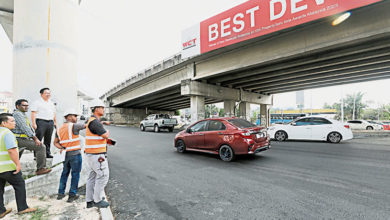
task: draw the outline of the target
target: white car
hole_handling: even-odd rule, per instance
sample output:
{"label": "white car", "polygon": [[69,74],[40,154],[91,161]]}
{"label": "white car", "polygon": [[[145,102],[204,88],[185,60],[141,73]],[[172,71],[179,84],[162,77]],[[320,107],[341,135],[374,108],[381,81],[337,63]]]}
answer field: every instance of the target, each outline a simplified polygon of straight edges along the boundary
{"label": "white car", "polygon": [[372,121],[367,121],[370,123],[374,125],[374,129],[377,130],[384,130],[384,128],[383,124],[378,122]]}
{"label": "white car", "polygon": [[288,139],[295,140],[311,140],[328,141],[332,143],[338,143],[342,140],[349,140],[353,138],[353,135],[351,129],[346,128],[342,123],[335,120],[323,118],[324,117],[307,116],[309,117],[303,117],[289,123],[290,124],[275,125],[268,128],[268,132],[270,137],[278,141],[284,141]]}
{"label": "white car", "polygon": [[347,125],[349,125],[351,129],[356,130],[379,130],[383,129],[383,126],[377,124],[371,123],[365,120],[349,120],[351,121],[347,121]]}

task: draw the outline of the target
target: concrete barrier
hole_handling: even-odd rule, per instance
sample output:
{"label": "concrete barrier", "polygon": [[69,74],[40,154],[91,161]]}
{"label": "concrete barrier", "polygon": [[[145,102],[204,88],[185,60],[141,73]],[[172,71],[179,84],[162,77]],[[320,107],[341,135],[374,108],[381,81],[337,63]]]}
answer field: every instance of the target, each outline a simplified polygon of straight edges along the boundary
{"label": "concrete barrier", "polygon": [[352,130],[354,137],[354,138],[358,138],[375,137],[390,137],[390,131],[386,130]]}
{"label": "concrete barrier", "polygon": [[[51,172],[47,174],[38,176],[34,176],[25,180],[26,186],[27,197],[42,196],[53,195],[58,193],[59,182],[63,168],[63,164],[62,163],[54,167],[53,167]],[[22,156],[20,161],[22,168],[22,173],[25,178],[31,175],[35,175],[36,167],[36,161],[34,161],[33,153],[29,151],[25,151]],[[89,168],[87,163],[85,157],[84,153],[82,153],[82,169],[80,174],[79,187],[85,185],[86,183],[89,172]],[[6,186],[4,194],[4,204],[7,204],[15,199],[13,186]],[[67,192],[70,189],[71,175],[69,175],[66,188]],[[81,143],[82,149],[85,145],[85,138],[82,136],[80,136]],[[51,167],[52,159],[47,159],[47,167]],[[52,152],[59,151],[58,149],[54,150],[52,145]],[[83,152],[84,150],[80,150]]]}
{"label": "concrete barrier", "polygon": [[[25,180],[26,185],[27,197],[42,196],[53,195],[58,193],[59,182],[61,174],[63,169],[63,164],[58,164],[60,165],[55,166],[49,174],[42,175],[38,176],[34,176]],[[87,180],[89,166],[88,168],[85,158],[83,153],[83,159],[82,170],[80,176],[79,187],[85,185]],[[6,186],[4,194],[4,204],[7,204],[15,199],[13,186]],[[70,186],[71,179],[71,175],[68,176],[67,186],[66,190],[68,191]],[[29,163],[34,167],[36,168],[35,163]],[[29,170],[34,169],[33,167]],[[22,171],[23,173],[23,168]]]}

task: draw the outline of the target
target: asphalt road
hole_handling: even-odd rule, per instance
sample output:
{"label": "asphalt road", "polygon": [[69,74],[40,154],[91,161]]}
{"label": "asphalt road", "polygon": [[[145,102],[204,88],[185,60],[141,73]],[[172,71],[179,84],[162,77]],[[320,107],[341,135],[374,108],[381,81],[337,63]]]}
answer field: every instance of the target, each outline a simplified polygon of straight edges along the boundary
{"label": "asphalt road", "polygon": [[331,144],[319,142],[272,142],[272,149],[253,156],[242,156],[230,163],[222,162],[217,156],[198,153],[177,153],[173,147],[174,133],[165,133],[141,132],[135,128],[112,127],[108,127],[113,137],[118,141],[118,146],[109,149],[110,179],[106,189],[116,219],[214,219],[355,219],[390,219],[390,144],[361,143],[354,141],[338,144]]}

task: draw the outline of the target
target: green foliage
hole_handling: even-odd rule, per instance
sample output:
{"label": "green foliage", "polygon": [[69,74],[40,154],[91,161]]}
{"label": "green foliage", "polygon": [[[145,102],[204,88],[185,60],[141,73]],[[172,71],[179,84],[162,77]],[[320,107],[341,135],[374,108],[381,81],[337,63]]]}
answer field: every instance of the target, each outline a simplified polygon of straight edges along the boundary
{"label": "green foliage", "polygon": [[[355,101],[355,119],[378,120],[378,116],[380,120],[390,120],[390,104],[386,105],[382,105],[382,106],[376,109],[367,109],[368,104],[362,101],[364,94],[365,93],[359,92],[352,94],[348,94],[344,100],[344,120],[351,120],[353,117],[353,113],[354,103]],[[323,107],[325,109],[336,109],[337,111],[336,119],[341,120],[341,99],[339,102],[331,105],[326,102]]]}
{"label": "green foliage", "polygon": [[213,115],[218,115],[220,110],[218,110],[220,109],[213,104],[209,104],[211,105],[206,105],[205,108],[205,118],[209,118]]}
{"label": "green foliage", "polygon": [[175,113],[176,116],[180,116],[180,111],[178,110],[176,110]]}
{"label": "green foliage", "polygon": [[31,216],[31,217],[27,219],[32,220],[48,220],[50,219],[50,215],[48,210],[49,208],[50,207],[42,208],[39,207],[36,211],[28,215],[23,215],[23,220],[24,219],[25,219],[24,217],[27,217]]}
{"label": "green foliage", "polygon": [[367,107],[367,104],[362,102],[362,100],[364,93],[360,92],[359,92],[352,95],[348,94],[344,100],[344,112],[345,116],[351,116],[348,118],[352,119],[354,110],[354,105],[355,107],[355,119],[363,118],[362,117],[363,109]]}
{"label": "green foliage", "polygon": [[382,106],[376,109],[365,109],[363,113],[363,119],[370,120],[374,120],[389,121],[390,119],[390,105],[382,105]]}
{"label": "green foliage", "polygon": [[219,109],[219,114],[218,112],[219,117],[224,117],[225,115],[225,113],[224,108],[220,108],[222,109]]}

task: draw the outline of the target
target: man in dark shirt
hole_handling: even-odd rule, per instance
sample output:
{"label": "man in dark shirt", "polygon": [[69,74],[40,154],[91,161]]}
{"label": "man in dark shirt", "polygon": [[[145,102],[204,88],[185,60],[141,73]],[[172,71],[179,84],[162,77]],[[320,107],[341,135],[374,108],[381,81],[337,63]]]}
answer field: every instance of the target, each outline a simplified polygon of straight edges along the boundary
{"label": "man in dark shirt", "polygon": [[86,186],[86,196],[87,208],[96,207],[101,208],[105,208],[109,206],[109,203],[103,199],[103,195],[104,189],[108,181],[109,177],[109,171],[107,157],[107,140],[109,137],[109,131],[105,130],[100,120],[104,113],[104,105],[101,101],[97,101],[91,105],[92,109],[93,116],[89,119],[87,123],[86,134],[86,144],[85,146],[86,160],[89,166],[90,170]]}

